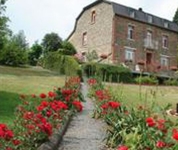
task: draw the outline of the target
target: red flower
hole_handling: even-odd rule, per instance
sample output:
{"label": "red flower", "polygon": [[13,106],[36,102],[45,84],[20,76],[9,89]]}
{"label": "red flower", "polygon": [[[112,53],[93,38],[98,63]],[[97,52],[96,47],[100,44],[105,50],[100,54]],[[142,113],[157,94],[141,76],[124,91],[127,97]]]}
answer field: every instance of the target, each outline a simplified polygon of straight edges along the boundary
{"label": "red flower", "polygon": [[172,132],[174,133],[172,135],[173,139],[177,140],[178,142],[178,131],[175,129],[174,128]]}
{"label": "red flower", "polygon": [[153,118],[149,117],[150,118],[146,118],[146,122],[149,127],[152,127],[156,125],[156,124]]}
{"label": "red flower", "polygon": [[6,150],[14,150],[10,147],[7,147]]}
{"label": "red flower", "polygon": [[162,141],[157,141],[156,146],[158,148],[162,148],[166,146],[166,143]]}
{"label": "red flower", "polygon": [[4,135],[6,140],[11,140],[9,139],[13,138],[14,134],[11,130],[7,130],[5,133],[5,135]]}
{"label": "red flower", "polygon": [[79,112],[81,112],[83,108],[83,107],[80,101],[75,100],[75,101],[72,102],[72,104],[76,107]]}
{"label": "red flower", "polygon": [[57,95],[53,92],[51,91],[50,91],[48,93],[48,97],[53,98]]}
{"label": "red flower", "polygon": [[127,146],[122,145],[122,146],[119,147],[118,150],[129,150]]}
{"label": "red flower", "polygon": [[20,144],[22,142],[19,140],[14,140],[12,141],[15,146]]}
{"label": "red flower", "polygon": [[108,109],[109,106],[108,103],[105,103],[101,105],[101,108],[104,109]]}
{"label": "red flower", "polygon": [[40,95],[40,99],[41,97],[42,99],[47,97],[45,93],[41,93]]}
{"label": "red flower", "polygon": [[118,102],[111,101],[108,103],[110,107],[111,106],[113,109],[117,109],[120,105],[120,103]]}

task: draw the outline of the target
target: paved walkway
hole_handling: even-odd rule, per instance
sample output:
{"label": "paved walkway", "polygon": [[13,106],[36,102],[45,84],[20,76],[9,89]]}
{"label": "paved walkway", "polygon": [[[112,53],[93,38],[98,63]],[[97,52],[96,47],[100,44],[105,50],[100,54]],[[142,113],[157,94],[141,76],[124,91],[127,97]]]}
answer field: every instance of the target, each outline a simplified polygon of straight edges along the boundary
{"label": "paved walkway", "polygon": [[59,146],[58,150],[104,150],[104,142],[102,141],[105,136],[105,127],[104,129],[105,123],[100,120],[96,120],[91,117],[93,108],[94,108],[93,103],[90,99],[87,98],[87,87],[84,83],[82,86],[82,92],[85,98],[86,102],[83,103],[84,107],[83,111],[75,116],[71,122],[67,131],[63,138],[63,140]]}

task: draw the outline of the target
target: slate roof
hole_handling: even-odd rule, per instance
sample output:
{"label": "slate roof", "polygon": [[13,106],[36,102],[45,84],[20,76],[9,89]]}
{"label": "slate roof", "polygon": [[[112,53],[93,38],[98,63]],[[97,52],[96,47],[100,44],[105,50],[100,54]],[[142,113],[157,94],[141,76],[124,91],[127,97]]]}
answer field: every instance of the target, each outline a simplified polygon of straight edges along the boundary
{"label": "slate roof", "polygon": [[[132,19],[137,20],[142,22],[147,23],[158,26],[162,28],[168,29],[173,31],[178,32],[178,26],[177,24],[173,22],[156,16],[145,12],[141,10],[139,10],[129,7],[113,2],[109,2],[112,4],[113,8],[113,12],[117,15],[125,16],[126,17],[130,17],[130,12],[135,12],[135,15],[133,19],[131,16]],[[149,23],[148,20],[148,16],[152,16],[152,23]],[[168,27],[165,27],[165,23],[169,24],[168,25]]]}
{"label": "slate roof", "polygon": [[[74,29],[67,39],[71,38],[70,37],[74,32],[76,28],[77,22],[77,21],[80,17],[85,11],[86,10],[91,8],[98,4],[103,2],[108,4],[112,5],[114,14],[116,15],[125,16],[123,17],[128,17],[135,20],[146,23],[163,28],[176,32],[178,32],[178,25],[175,23],[171,21],[156,16],[145,12],[144,11],[133,8],[116,3],[108,0],[96,0],[96,1],[90,4],[83,8],[82,12],[79,15],[76,19],[75,25]],[[133,11],[135,12],[135,16],[134,18],[130,17],[130,12]],[[148,16],[152,16],[152,23],[149,23],[148,20]],[[168,23],[168,27],[165,27],[164,23]]]}

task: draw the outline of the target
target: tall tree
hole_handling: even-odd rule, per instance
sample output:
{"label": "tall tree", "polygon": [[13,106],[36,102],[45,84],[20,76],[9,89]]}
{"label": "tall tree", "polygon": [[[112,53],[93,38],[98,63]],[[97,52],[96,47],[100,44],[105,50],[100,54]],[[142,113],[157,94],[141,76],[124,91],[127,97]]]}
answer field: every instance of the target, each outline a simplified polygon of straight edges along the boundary
{"label": "tall tree", "polygon": [[49,52],[56,51],[60,48],[62,47],[62,40],[57,33],[51,32],[53,33],[49,33],[45,35],[42,41],[43,51],[44,49],[44,54],[48,53]]}
{"label": "tall tree", "polygon": [[30,64],[35,66],[37,63],[42,53],[43,48],[42,47],[40,44],[38,44],[37,40],[32,46],[30,52],[29,50],[28,56],[29,62]]}
{"label": "tall tree", "polygon": [[175,22],[178,26],[178,7],[173,18],[173,22]]}
{"label": "tall tree", "polygon": [[1,51],[5,43],[7,34],[11,32],[10,31],[8,28],[7,23],[9,21],[8,17],[6,17],[4,13],[6,8],[5,4],[6,0],[0,0],[0,49]]}

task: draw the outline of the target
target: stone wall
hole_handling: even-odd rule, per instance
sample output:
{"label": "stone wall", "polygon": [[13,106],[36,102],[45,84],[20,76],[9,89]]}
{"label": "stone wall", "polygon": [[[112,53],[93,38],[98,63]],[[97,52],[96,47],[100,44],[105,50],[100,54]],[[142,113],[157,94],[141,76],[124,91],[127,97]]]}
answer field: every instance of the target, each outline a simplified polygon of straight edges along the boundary
{"label": "stone wall", "polygon": [[[169,66],[176,66],[177,64],[176,58],[177,54],[178,33],[162,28],[149,24],[148,24],[134,20],[133,19],[120,16],[116,16],[114,26],[115,26],[114,39],[114,45],[113,50],[114,54],[113,59],[115,63],[121,63],[125,61],[125,46],[133,48],[135,48],[135,55],[134,66],[140,59],[145,60],[146,60],[146,53],[152,53],[152,64],[160,64],[160,54],[169,56],[170,64]],[[158,45],[157,49],[149,49],[144,47],[144,40],[146,36],[148,30],[152,32],[152,38],[154,41],[158,41]],[[128,25],[133,25],[134,29],[133,36],[133,40],[128,40],[127,35]],[[162,43],[162,36],[164,35],[168,36],[168,49],[163,48]]]}
{"label": "stone wall", "polygon": [[[107,3],[100,3],[84,11],[78,19],[76,23],[76,27],[74,33],[70,36],[69,40],[76,48],[78,52],[84,51],[86,52],[95,50],[98,54],[99,55],[104,53],[108,54],[111,53],[112,33],[113,14],[112,5],[111,5]],[[87,44],[85,45],[82,44],[82,37],[85,32],[87,33]],[[91,21],[91,17],[92,11],[95,11],[96,15],[96,18],[95,23],[92,23]]]}

